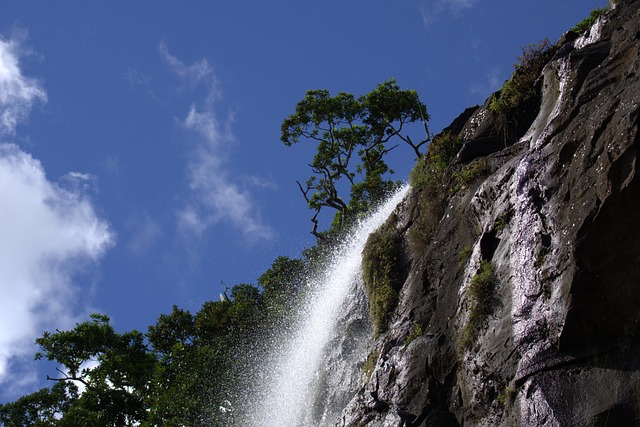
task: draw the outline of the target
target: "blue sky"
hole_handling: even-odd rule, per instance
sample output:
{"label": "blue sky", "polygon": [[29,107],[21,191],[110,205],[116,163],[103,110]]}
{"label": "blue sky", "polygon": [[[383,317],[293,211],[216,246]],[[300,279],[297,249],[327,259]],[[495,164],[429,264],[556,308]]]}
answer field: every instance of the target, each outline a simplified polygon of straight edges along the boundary
{"label": "blue sky", "polygon": [[[223,2],[202,1],[68,2],[0,0],[0,401],[13,399],[47,383],[40,366],[33,362],[34,340],[45,330],[71,327],[94,311],[108,314],[118,330],[143,330],[175,304],[195,312],[205,300],[218,299],[222,284],[254,283],[278,255],[296,256],[312,243],[310,214],[295,182],[306,179],[313,148],[303,143],[288,149],[279,142],[280,124],[309,89],[318,88],[364,94],[392,76],[403,89],[416,89],[431,114],[430,129],[437,133],[467,107],[482,102],[508,78],[520,47],[547,37],[554,40],[595,8],[605,6],[605,0],[546,0],[515,2],[480,0],[335,1]],[[397,179],[405,179],[413,164],[412,152],[398,149],[393,159]]]}

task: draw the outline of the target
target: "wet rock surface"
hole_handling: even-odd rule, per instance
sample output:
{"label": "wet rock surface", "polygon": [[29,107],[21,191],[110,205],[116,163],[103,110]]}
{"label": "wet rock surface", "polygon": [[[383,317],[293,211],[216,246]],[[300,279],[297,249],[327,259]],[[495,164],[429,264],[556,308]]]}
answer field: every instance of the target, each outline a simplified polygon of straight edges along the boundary
{"label": "wet rock surface", "polygon": [[[398,228],[405,231],[411,268],[388,332],[370,344],[370,354],[376,365],[339,416],[336,426],[584,426],[640,425],[640,175],[640,77],[638,73],[640,45],[640,1],[619,1],[614,9],[601,17],[586,35],[567,34],[561,41],[554,58],[544,68],[540,81],[541,98],[534,121],[517,140],[503,141],[496,139],[495,120],[486,105],[467,110],[449,127],[466,142],[458,157],[458,170],[479,159],[486,162],[489,174],[448,193],[428,243],[420,246],[412,245],[430,201],[418,192],[411,192],[397,216]],[[484,261],[492,263],[494,280],[489,317],[485,319],[470,346],[461,344],[472,304],[469,287]]]}

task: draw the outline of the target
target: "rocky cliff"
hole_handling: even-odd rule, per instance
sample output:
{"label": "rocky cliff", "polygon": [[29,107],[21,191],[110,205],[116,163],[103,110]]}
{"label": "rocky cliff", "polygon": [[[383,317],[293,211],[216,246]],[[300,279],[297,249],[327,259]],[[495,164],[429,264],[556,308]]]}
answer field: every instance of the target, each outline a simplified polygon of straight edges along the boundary
{"label": "rocky cliff", "polygon": [[366,370],[365,384],[342,412],[338,426],[597,426],[640,425],[640,199],[639,152],[640,74],[640,0],[621,0],[582,36],[567,32],[537,80],[538,100],[513,133],[498,132],[499,121],[488,105],[469,109],[448,128],[465,142],[448,175],[476,169],[483,172],[461,184],[445,183],[440,207],[434,210],[429,191],[412,191],[395,215],[395,226],[405,234],[409,270],[388,330],[370,345],[371,369]]}

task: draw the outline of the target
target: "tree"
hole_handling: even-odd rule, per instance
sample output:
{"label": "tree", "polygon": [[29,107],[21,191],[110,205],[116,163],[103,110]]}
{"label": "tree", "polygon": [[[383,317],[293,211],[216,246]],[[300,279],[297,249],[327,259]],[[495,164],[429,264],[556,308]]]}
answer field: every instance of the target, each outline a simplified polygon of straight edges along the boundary
{"label": "tree", "polygon": [[183,310],[174,305],[171,314],[161,314],[156,322],[156,324],[148,328],[147,337],[156,352],[166,357],[170,356],[176,344],[187,345],[193,344],[196,333],[194,316],[188,311]]}
{"label": "tree", "polygon": [[[309,90],[302,101],[297,104],[295,112],[283,121],[280,140],[287,146],[292,146],[302,139],[317,143],[317,150],[311,164],[312,175],[303,186],[298,180],[298,186],[310,208],[314,210],[312,233],[319,238],[324,237],[318,230],[318,215],[323,207],[336,209],[336,226],[339,230],[351,218],[367,210],[385,196],[396,184],[387,177],[394,172],[385,163],[385,156],[399,144],[390,145],[399,140],[409,145],[417,157],[423,156],[422,147],[431,139],[426,123],[429,118],[425,107],[414,90],[401,90],[395,81],[392,79],[381,84],[371,92],[358,98],[351,94],[341,92],[332,98],[327,90]],[[406,131],[407,124],[421,121],[426,135],[420,141],[414,142]],[[340,186],[345,180],[350,189],[350,200],[345,200],[341,194]]]}
{"label": "tree", "polygon": [[283,321],[289,318],[298,300],[307,276],[307,270],[304,261],[300,259],[294,259],[284,256],[279,256],[274,261],[269,269],[258,278],[258,283],[263,289],[262,295],[269,327],[277,327]]}
{"label": "tree", "polygon": [[113,329],[107,316],[94,314],[89,321],[78,324],[70,331],[45,332],[37,341],[43,351],[36,353],[36,359],[46,358],[59,364],[58,375],[46,378],[56,383],[49,389],[43,389],[9,404],[0,406],[0,419],[5,426],[127,426],[140,424],[147,417],[145,397],[153,375],[156,359],[146,348],[143,334],[134,330],[120,335]]}
{"label": "tree", "polygon": [[5,405],[0,405],[0,423],[5,426],[9,427],[18,426],[56,426],[59,418],[56,414],[66,413],[69,409],[70,401],[78,399],[78,389],[75,384],[68,382],[58,382],[51,388],[44,388]]}

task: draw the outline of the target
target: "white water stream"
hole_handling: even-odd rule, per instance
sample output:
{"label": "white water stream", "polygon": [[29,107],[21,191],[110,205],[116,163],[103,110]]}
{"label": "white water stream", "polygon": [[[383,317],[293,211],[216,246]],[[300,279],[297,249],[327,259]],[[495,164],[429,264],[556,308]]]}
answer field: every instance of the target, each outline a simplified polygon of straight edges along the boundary
{"label": "white water stream", "polygon": [[[327,346],[335,337],[346,332],[337,329],[338,321],[350,296],[361,282],[361,254],[369,235],[384,223],[408,192],[408,186],[404,186],[393,195],[372,214],[353,229],[349,237],[335,253],[318,278],[310,279],[311,297],[302,311],[296,328],[276,346],[272,355],[263,359],[266,365],[254,388],[247,397],[250,409],[242,413],[243,422],[249,427],[317,427],[321,425],[333,425],[333,420],[312,421],[311,411],[318,408],[314,400],[317,396],[319,379],[329,367],[325,361]],[[335,413],[343,408],[319,408],[321,413]],[[356,369],[353,365],[344,369]]]}

